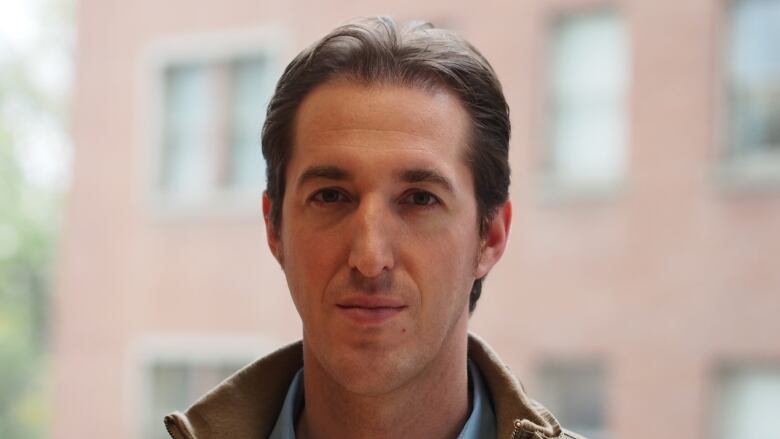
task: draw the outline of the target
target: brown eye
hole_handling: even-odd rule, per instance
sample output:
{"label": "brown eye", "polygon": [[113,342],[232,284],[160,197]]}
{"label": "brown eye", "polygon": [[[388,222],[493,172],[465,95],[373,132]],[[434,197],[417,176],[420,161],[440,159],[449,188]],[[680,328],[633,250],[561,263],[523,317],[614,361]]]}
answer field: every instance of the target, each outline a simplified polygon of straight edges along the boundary
{"label": "brown eye", "polygon": [[415,191],[406,196],[403,201],[404,203],[422,207],[426,207],[431,206],[439,202],[438,198],[429,192],[425,191]]}
{"label": "brown eye", "polygon": [[324,189],[317,192],[314,196],[314,200],[323,203],[328,203],[328,204],[340,202],[345,201],[346,197],[339,190],[333,189]]}
{"label": "brown eye", "polygon": [[418,192],[413,195],[413,200],[414,204],[421,205],[427,205],[431,204],[434,200],[431,194],[423,192]]}

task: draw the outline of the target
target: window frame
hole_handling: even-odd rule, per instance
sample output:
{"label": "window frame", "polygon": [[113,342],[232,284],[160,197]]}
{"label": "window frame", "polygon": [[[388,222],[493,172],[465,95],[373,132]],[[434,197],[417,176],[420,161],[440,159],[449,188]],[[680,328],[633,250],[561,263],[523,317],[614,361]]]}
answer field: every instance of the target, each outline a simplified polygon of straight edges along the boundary
{"label": "window frame", "polygon": [[611,371],[608,363],[600,356],[575,356],[543,355],[534,364],[535,392],[535,398],[543,405],[550,410],[554,416],[559,416],[554,407],[550,407],[545,399],[549,397],[546,388],[548,384],[545,374],[552,368],[575,368],[596,369],[601,376],[603,397],[601,410],[603,414],[601,430],[583,432],[578,430],[579,426],[564,424],[564,428],[570,428],[580,434],[596,434],[603,439],[611,437],[610,415],[611,411],[610,403],[611,399]]}
{"label": "window frame", "polygon": [[[632,105],[631,101],[633,82],[633,52],[632,29],[630,17],[621,5],[609,0],[595,0],[579,5],[562,5],[554,6],[547,13],[544,22],[541,64],[543,82],[541,122],[538,126],[541,130],[538,166],[540,170],[540,182],[542,199],[546,202],[592,202],[609,201],[624,193],[629,177],[631,154]],[[622,22],[624,28],[626,57],[625,74],[626,82],[623,92],[624,114],[623,164],[624,172],[618,178],[607,181],[569,181],[561,176],[554,163],[555,146],[554,141],[556,125],[555,112],[556,93],[550,79],[554,73],[555,64],[553,59],[554,55],[556,32],[562,21],[573,16],[611,13]]]}
{"label": "window frame", "polygon": [[[166,95],[165,83],[167,70],[172,66],[202,63],[208,65],[228,64],[241,59],[261,57],[269,61],[269,72],[275,82],[284,69],[283,61],[289,50],[290,34],[281,28],[271,26],[250,29],[172,36],[156,40],[149,44],[142,56],[138,102],[141,151],[137,177],[141,184],[141,191],[146,209],[156,220],[205,218],[253,218],[259,215],[259,201],[262,195],[261,187],[256,190],[222,188],[210,182],[210,191],[202,200],[187,202],[165,191],[161,184],[163,163]],[[225,142],[225,151],[215,151],[224,156],[221,160],[229,160],[230,142]],[[258,128],[258,154],[261,154],[259,138],[260,132]],[[215,170],[220,166],[213,164]]]}
{"label": "window frame", "polygon": [[733,109],[731,97],[734,80],[731,73],[730,55],[732,46],[732,15],[737,3],[744,0],[721,0],[719,11],[720,15],[716,28],[719,35],[717,49],[718,64],[716,69],[720,77],[716,82],[717,107],[714,127],[717,150],[716,180],[727,190],[739,192],[746,191],[780,190],[780,152],[767,151],[740,157],[738,151],[746,146],[731,145],[731,134],[733,127],[731,122]]}
{"label": "window frame", "polygon": [[[244,367],[277,349],[281,344],[268,338],[249,336],[241,334],[204,335],[192,334],[169,335],[155,334],[142,336],[131,342],[128,352],[128,370],[131,374],[126,381],[129,390],[125,393],[131,400],[129,405],[131,412],[128,417],[131,428],[131,437],[146,439],[147,429],[159,421],[159,429],[164,429],[162,419],[156,420],[150,419],[150,409],[153,405],[153,366],[164,363],[185,363],[195,366],[204,366],[234,363]],[[188,407],[179,407],[182,411]]]}
{"label": "window frame", "polygon": [[720,424],[722,420],[720,416],[723,402],[724,402],[724,389],[725,379],[728,375],[732,375],[743,373],[747,371],[761,371],[772,370],[780,373],[780,357],[774,356],[748,356],[740,358],[726,357],[721,357],[709,366],[708,405],[706,412],[706,426],[708,437],[717,438],[721,437]]}

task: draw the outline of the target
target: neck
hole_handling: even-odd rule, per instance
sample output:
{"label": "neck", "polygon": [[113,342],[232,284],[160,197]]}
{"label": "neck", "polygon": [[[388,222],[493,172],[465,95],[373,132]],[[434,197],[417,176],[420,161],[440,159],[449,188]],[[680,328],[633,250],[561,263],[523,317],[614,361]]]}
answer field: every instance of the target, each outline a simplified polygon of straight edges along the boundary
{"label": "neck", "polygon": [[462,340],[446,341],[439,354],[416,376],[398,388],[380,395],[363,395],[350,392],[325,372],[310,352],[304,347],[305,405],[296,426],[296,437],[301,439],[342,438],[346,439],[371,437],[378,439],[403,437],[412,439],[419,438],[451,439],[457,437],[468,417],[469,407],[467,368],[467,338],[461,336]]}

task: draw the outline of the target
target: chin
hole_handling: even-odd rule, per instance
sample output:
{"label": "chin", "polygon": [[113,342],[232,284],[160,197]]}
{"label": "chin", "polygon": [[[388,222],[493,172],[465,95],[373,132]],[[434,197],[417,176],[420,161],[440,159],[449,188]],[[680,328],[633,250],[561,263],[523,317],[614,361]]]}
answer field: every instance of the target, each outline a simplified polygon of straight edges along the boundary
{"label": "chin", "polygon": [[401,387],[410,381],[420,372],[415,365],[424,364],[421,360],[415,361],[413,352],[406,352],[402,355],[390,349],[355,349],[351,347],[342,347],[340,352],[332,350],[322,364],[323,368],[337,384],[352,393],[367,396],[376,396],[388,393]]}
{"label": "chin", "polygon": [[337,376],[332,376],[343,388],[352,393],[367,396],[378,396],[389,393],[401,387],[408,382],[416,375],[415,371],[407,366],[386,362],[380,364],[377,362],[370,362],[370,364],[345,364],[340,367],[337,366],[334,372]]}

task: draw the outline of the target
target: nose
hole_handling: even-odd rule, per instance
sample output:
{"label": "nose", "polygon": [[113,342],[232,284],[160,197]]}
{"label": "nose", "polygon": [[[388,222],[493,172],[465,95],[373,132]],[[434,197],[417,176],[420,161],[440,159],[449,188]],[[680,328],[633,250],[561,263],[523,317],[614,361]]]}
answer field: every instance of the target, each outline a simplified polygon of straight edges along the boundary
{"label": "nose", "polygon": [[392,213],[384,207],[382,201],[376,200],[364,199],[354,213],[351,230],[352,237],[348,263],[350,267],[356,270],[363,276],[367,278],[375,278],[392,269],[394,264]]}

